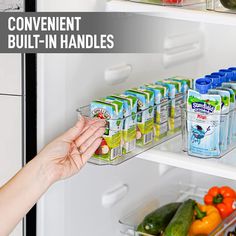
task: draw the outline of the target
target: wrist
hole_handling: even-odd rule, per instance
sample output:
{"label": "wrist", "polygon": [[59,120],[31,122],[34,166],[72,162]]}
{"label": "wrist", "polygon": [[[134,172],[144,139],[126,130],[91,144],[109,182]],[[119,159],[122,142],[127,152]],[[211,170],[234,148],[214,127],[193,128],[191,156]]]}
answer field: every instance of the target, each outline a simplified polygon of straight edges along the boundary
{"label": "wrist", "polygon": [[37,155],[34,159],[32,159],[31,163],[37,167],[37,175],[39,179],[39,181],[45,184],[46,188],[48,188],[53,184],[59,179],[57,172],[56,174],[56,169],[54,164],[40,156],[41,155]]}

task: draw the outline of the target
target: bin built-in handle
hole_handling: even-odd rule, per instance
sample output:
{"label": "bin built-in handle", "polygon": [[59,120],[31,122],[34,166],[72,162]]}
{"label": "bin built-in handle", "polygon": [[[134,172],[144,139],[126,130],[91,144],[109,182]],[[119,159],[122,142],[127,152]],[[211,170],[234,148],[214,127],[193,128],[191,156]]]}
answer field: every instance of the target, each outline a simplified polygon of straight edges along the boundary
{"label": "bin built-in handle", "polygon": [[113,206],[118,202],[124,198],[128,192],[129,190],[128,185],[124,184],[117,186],[114,188],[110,190],[103,194],[102,199],[102,203],[103,207],[108,208],[112,207]]}
{"label": "bin built-in handle", "polygon": [[163,63],[166,67],[178,64],[191,59],[199,57],[202,54],[203,50],[203,37],[202,33],[198,32],[200,33],[192,32],[194,33],[178,35],[168,37],[164,40],[164,44]]}
{"label": "bin built-in handle", "polygon": [[127,80],[130,75],[132,71],[132,66],[129,64],[120,64],[122,65],[117,65],[106,69],[105,72],[105,81],[109,84],[114,85],[119,84]]}

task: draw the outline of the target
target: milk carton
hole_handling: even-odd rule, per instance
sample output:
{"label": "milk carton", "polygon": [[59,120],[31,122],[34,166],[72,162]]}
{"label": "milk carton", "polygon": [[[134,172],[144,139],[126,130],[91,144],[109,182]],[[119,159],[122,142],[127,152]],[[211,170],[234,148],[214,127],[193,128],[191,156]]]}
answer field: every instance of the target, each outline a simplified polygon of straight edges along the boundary
{"label": "milk carton", "polygon": [[220,124],[221,104],[222,104],[220,95],[200,94],[199,92],[192,90],[188,90],[187,107],[187,119],[188,141],[188,151],[190,155],[199,156],[203,158],[214,157],[219,157],[221,152],[220,147]]}
{"label": "milk carton", "polygon": [[152,91],[144,89],[137,88],[131,89],[125,91],[126,96],[127,95],[135,96],[138,100],[138,105],[137,124],[136,141],[138,146],[143,146],[152,142],[153,140],[153,134],[154,114],[154,94]]}
{"label": "milk carton", "polygon": [[112,101],[108,101],[104,99],[100,99],[102,100],[98,100],[91,102],[90,107],[91,117],[97,117],[101,119],[105,119],[107,120],[107,124],[105,133],[104,133],[102,142],[100,146],[97,150],[94,155],[95,158],[99,158],[104,160],[111,161],[121,156],[122,152],[121,141],[122,130],[123,122],[122,123],[123,115],[123,103],[119,101],[116,100]]}
{"label": "milk carton", "polygon": [[222,152],[226,151],[228,147],[227,137],[228,137],[229,124],[229,120],[230,102],[230,92],[228,91],[217,89],[219,90],[214,89],[210,89],[209,91],[208,89],[208,94],[216,94],[221,96],[221,100],[222,104],[221,107],[220,126],[220,148]]}
{"label": "milk carton", "polygon": [[107,97],[108,99],[121,101],[123,104],[123,115],[124,121],[123,119],[122,138],[122,144],[123,142],[122,149],[122,154],[126,154],[133,151],[135,149],[136,145],[136,135],[137,115],[137,99],[135,96],[131,96],[120,94],[116,95],[114,95]]}

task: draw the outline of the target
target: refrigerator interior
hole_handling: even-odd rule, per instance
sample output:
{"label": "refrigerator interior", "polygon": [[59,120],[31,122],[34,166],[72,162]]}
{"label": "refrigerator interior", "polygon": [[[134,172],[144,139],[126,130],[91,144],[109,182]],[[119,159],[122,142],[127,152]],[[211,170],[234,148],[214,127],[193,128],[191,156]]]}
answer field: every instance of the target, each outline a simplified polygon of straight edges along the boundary
{"label": "refrigerator interior", "polygon": [[[117,92],[121,92],[128,88],[140,85],[145,82],[150,82],[176,75],[189,76],[195,78],[225,67],[231,67],[236,60],[236,49],[234,45],[236,33],[232,31],[232,27],[220,25],[220,35],[218,25],[159,18],[156,28],[160,33],[160,39],[163,46],[160,54],[43,54],[38,54],[38,150],[55,137],[72,125],[76,120],[76,110],[79,106],[86,105],[93,99]],[[181,181],[187,184],[193,184],[204,188],[216,184],[229,184],[234,187],[233,181],[166,166],[135,158],[115,167],[100,167],[89,164],[76,176],[69,180],[59,183],[52,187],[39,202],[37,208],[37,236],[66,235],[71,236],[78,235],[89,236],[96,235],[101,236],[121,236],[118,221],[138,204],[148,199],[152,191],[166,191],[163,186],[171,184],[176,185]],[[132,68],[130,74],[124,78],[120,76],[120,69],[128,66]],[[111,69],[117,71],[115,80],[106,77],[106,72]],[[181,139],[178,139],[181,146]]]}

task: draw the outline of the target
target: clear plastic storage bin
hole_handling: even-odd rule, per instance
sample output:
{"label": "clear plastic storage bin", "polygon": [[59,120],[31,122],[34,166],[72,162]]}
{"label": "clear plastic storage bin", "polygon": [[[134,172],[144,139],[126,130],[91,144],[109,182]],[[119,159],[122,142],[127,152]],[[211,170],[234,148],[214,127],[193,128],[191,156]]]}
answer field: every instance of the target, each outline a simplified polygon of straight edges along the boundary
{"label": "clear plastic storage bin", "polygon": [[138,226],[143,220],[145,216],[159,207],[172,202],[182,202],[188,199],[192,199],[197,201],[198,203],[203,204],[203,198],[207,191],[207,190],[197,186],[188,184],[179,183],[174,186],[174,188],[171,184],[171,187],[167,186],[162,192],[163,189],[159,189],[159,191],[155,192],[150,196],[148,200],[124,217],[120,219],[119,224],[120,222],[120,230],[124,235],[131,236],[153,236],[153,235],[141,233],[137,231]]}
{"label": "clear plastic storage bin", "polygon": [[[206,159],[209,158],[221,158],[227,153],[233,150],[236,146],[236,125],[235,121],[236,115],[236,111],[231,111],[226,114],[206,114],[194,112],[187,111],[186,105],[182,105],[182,135],[183,151],[187,151],[190,156],[194,156]],[[212,150],[208,147],[209,143],[214,143]]]}
{"label": "clear plastic storage bin", "polygon": [[[171,202],[182,202],[188,199],[192,199],[197,201],[198,203],[203,204],[203,200],[204,196],[207,192],[207,190],[197,186],[193,185],[183,184],[181,183],[174,187],[176,188],[175,192],[170,189],[164,193],[159,192],[154,194],[151,201],[146,202],[145,204],[141,205],[137,208],[124,217],[120,219],[119,224],[120,222],[120,230],[122,234],[129,236],[153,236],[153,235],[141,233],[137,231],[138,226],[142,221],[146,215],[155,210],[158,206],[160,207]],[[236,211],[224,220],[222,222],[213,232],[208,235],[210,236],[232,236],[236,235]]]}
{"label": "clear plastic storage bin", "polygon": [[230,13],[236,13],[236,1],[234,0],[207,0],[207,9],[210,10],[219,12]]}
{"label": "clear plastic storage bin", "polygon": [[232,236],[236,235],[236,211],[233,213],[222,222],[209,236]]}
{"label": "clear plastic storage bin", "polygon": [[205,1],[201,0],[131,0],[129,1],[141,3],[152,4],[164,6],[173,6],[178,7],[192,5],[196,4],[205,3]]}
{"label": "clear plastic storage bin", "polygon": [[[120,141],[120,145],[111,150],[107,147],[110,145],[105,145],[101,151],[104,151],[102,155],[98,152],[89,160],[90,163],[98,165],[117,165],[154,147],[180,134],[181,126],[181,112],[173,117],[171,117],[171,104],[173,104],[173,100],[168,100],[169,101],[164,101],[158,105],[148,108],[130,116],[120,119],[115,120],[107,119],[106,132],[113,131],[111,132],[116,133],[117,137],[121,139]],[[136,138],[130,142],[132,147],[127,149],[126,146],[127,134],[123,132],[123,128],[130,119],[135,120],[142,120],[142,116],[153,112],[153,123],[151,131],[146,132],[139,129],[136,122],[135,134]],[[77,111],[80,115],[87,117],[92,117],[90,110],[90,105],[79,108]],[[177,102],[180,100],[183,101],[183,96],[179,96],[175,99],[177,104],[182,104]],[[113,130],[109,127],[114,127],[113,123],[120,124],[115,126],[117,130]],[[176,111],[181,110],[179,107],[176,107]],[[139,140],[141,136],[142,141]],[[158,113],[158,111],[162,113]]]}

